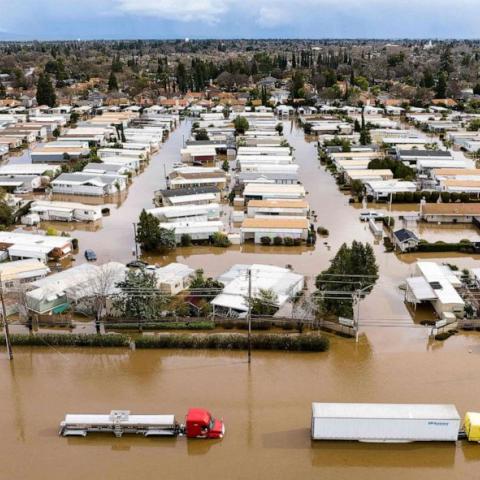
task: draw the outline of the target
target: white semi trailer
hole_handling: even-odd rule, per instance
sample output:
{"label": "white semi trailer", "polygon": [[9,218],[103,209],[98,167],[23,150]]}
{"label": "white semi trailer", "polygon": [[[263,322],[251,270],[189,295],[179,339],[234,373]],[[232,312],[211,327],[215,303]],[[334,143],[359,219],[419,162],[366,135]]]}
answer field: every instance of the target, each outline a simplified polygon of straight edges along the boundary
{"label": "white semi trailer", "polygon": [[455,405],[419,404],[380,404],[346,403],[312,403],[311,435],[313,440],[345,440],[349,441],[399,443],[421,441],[448,441],[455,442],[459,437],[461,419]]}

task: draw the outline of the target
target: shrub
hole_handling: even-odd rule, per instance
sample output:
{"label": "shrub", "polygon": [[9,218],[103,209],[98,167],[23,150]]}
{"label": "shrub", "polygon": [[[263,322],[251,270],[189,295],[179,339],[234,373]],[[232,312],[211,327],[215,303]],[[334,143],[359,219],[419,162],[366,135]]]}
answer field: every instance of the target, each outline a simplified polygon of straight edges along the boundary
{"label": "shrub", "polygon": [[284,245],[287,246],[292,246],[294,245],[294,241],[293,238],[289,237],[285,237],[284,240]]}
{"label": "shrub", "polygon": [[430,191],[430,197],[429,201],[432,203],[433,203],[437,202],[440,195],[440,192],[436,191],[432,191],[431,193]]}
{"label": "shrub", "polygon": [[412,203],[414,200],[414,196],[413,192],[405,192],[404,195],[404,199],[405,203]]}
{"label": "shrub", "polygon": [[225,248],[231,245],[231,243],[229,239],[228,240],[228,236],[223,233],[219,232],[215,232],[212,236],[211,238],[211,242],[214,246],[219,247]]}
{"label": "shrub", "polygon": [[392,217],[387,216],[382,218],[382,223],[386,226],[392,228],[394,227],[395,223],[395,219]]}
{"label": "shrub", "polygon": [[317,232],[319,235],[328,236],[329,234],[329,230],[324,227],[320,226],[318,227],[317,228]]}
{"label": "shrub", "polygon": [[72,246],[73,250],[78,250],[79,244],[79,242],[77,238],[74,238],[70,241],[72,242]]}
{"label": "shrub", "polygon": [[273,240],[273,244],[277,246],[279,246],[283,244],[283,240],[282,237],[278,236],[275,236]]}
{"label": "shrub", "polygon": [[192,239],[190,235],[188,234],[182,234],[181,237],[181,245],[184,247],[190,246],[192,243]]}
{"label": "shrub", "polygon": [[457,192],[451,192],[450,195],[450,200],[453,202],[458,202],[456,201],[460,200],[460,194]]}
{"label": "shrub", "polygon": [[262,236],[260,240],[262,245],[271,245],[272,241],[270,237],[266,236],[263,237]]}
{"label": "shrub", "polygon": [[294,246],[301,246],[302,242],[303,241],[299,238],[295,238],[294,240],[293,238],[293,242]]}
{"label": "shrub", "polygon": [[440,197],[441,195],[442,202],[447,203],[449,203],[450,199],[450,193],[448,192],[441,192]]}

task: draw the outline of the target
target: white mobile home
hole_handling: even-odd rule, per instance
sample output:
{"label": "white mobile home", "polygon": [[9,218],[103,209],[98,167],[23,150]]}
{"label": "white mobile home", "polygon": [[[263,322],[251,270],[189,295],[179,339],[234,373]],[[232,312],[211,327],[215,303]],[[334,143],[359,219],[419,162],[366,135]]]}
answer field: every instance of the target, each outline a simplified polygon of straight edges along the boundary
{"label": "white mobile home", "polygon": [[256,297],[261,290],[271,290],[275,293],[277,300],[277,307],[280,308],[287,303],[289,299],[294,298],[296,294],[302,290],[304,286],[304,277],[289,270],[289,269],[268,265],[255,264],[251,265],[236,264],[223,274],[217,280],[224,284],[224,289],[211,303],[214,309],[214,313],[225,313],[229,315],[234,316],[248,311],[248,305],[246,299],[248,295],[248,271],[251,271],[252,282],[251,285],[252,297]]}
{"label": "white mobile home", "polygon": [[176,242],[180,244],[182,235],[187,234],[191,237],[192,240],[207,240],[216,233],[223,233],[224,229],[224,224],[220,221],[208,221],[204,222],[193,222],[161,223],[159,227],[175,231]]}
{"label": "white mobile home", "polygon": [[171,263],[165,266],[155,269],[155,275],[158,287],[163,294],[170,295],[176,295],[189,287],[191,281],[196,271],[188,266],[180,263]]}
{"label": "white mobile home", "polygon": [[299,239],[303,241],[307,240],[309,228],[309,219],[291,216],[289,217],[263,216],[264,217],[247,218],[243,220],[240,230],[240,239],[241,243],[251,240],[258,244],[262,243],[262,238],[267,237],[272,240],[276,237],[284,238]]}
{"label": "white mobile home", "polygon": [[79,172],[73,173],[64,173],[51,182],[52,193],[93,196],[105,196],[121,192],[127,188],[127,178],[122,175],[102,175],[90,174]]}
{"label": "white mobile home", "polygon": [[153,215],[160,220],[160,222],[176,223],[181,222],[191,222],[200,221],[204,222],[212,220],[218,220],[220,217],[220,205],[217,203],[209,203],[211,204],[199,205],[191,205],[171,206],[155,208],[147,210],[147,212]]}
{"label": "white mobile home", "polygon": [[34,201],[30,207],[30,212],[39,215],[40,219],[44,221],[65,221],[69,222],[73,221],[86,222],[96,221],[102,218],[102,206],[89,205],[78,203],[68,202],[46,201],[40,200],[42,201]]}

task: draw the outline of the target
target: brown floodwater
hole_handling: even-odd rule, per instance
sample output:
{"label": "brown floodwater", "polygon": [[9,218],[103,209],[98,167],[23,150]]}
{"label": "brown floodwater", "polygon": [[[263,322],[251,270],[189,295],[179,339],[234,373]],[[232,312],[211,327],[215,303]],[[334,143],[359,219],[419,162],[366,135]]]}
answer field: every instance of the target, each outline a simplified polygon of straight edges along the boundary
{"label": "brown floodwater", "polygon": [[[466,442],[388,445],[365,444],[350,442],[311,442],[309,429],[311,401],[454,403],[462,415],[468,410],[480,410],[478,372],[480,357],[480,338],[474,334],[450,338],[448,342],[431,344],[424,338],[406,342],[398,341],[396,332],[389,329],[383,335],[385,343],[374,345],[363,336],[358,346],[351,340],[334,339],[330,352],[319,354],[253,352],[253,364],[248,368],[245,352],[144,351],[87,349],[15,348],[15,360],[9,364],[2,349],[0,360],[0,423],[2,455],[0,479],[140,479],[174,478],[178,480],[196,478],[266,479],[315,478],[338,479],[443,480],[477,478],[480,465],[480,445]],[[226,435],[222,441],[213,441],[125,436],[119,439],[109,435],[67,439],[57,436],[58,424],[66,413],[103,413],[115,409],[127,409],[137,413],[175,413],[180,421],[190,406],[203,406],[226,422]]]}

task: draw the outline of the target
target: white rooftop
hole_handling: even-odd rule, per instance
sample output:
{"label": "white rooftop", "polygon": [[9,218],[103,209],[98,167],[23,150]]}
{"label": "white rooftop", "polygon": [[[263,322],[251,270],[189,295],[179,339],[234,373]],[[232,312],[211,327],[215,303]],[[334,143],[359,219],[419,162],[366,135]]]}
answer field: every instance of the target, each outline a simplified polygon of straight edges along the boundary
{"label": "white rooftop", "polygon": [[255,264],[251,265],[243,264],[236,264],[218,278],[225,286],[222,292],[211,303],[216,306],[230,308],[234,310],[246,312],[248,309],[246,298],[248,295],[248,270],[250,269],[252,273],[252,296],[257,296],[260,290],[271,290],[277,295],[279,308],[285,304],[290,297],[303,288],[304,282],[304,277],[287,269],[270,265]]}

